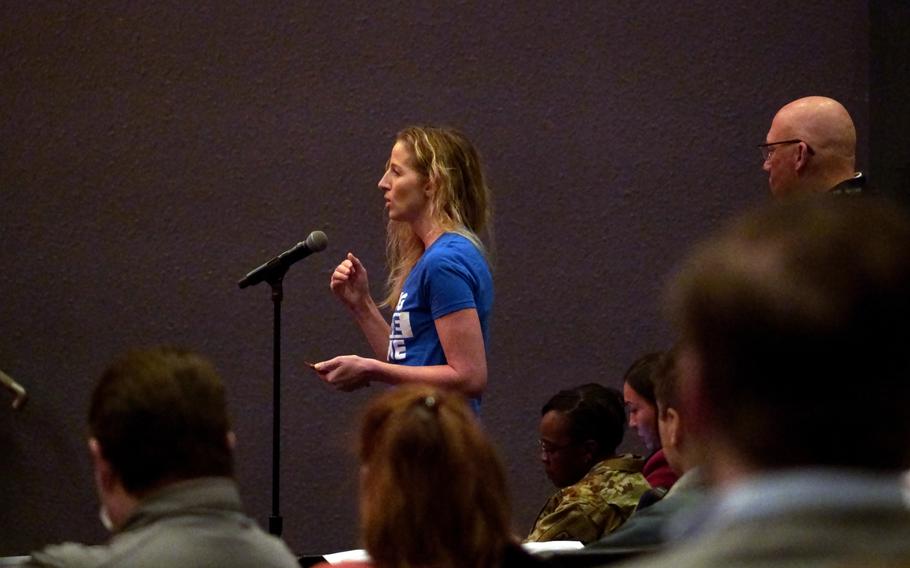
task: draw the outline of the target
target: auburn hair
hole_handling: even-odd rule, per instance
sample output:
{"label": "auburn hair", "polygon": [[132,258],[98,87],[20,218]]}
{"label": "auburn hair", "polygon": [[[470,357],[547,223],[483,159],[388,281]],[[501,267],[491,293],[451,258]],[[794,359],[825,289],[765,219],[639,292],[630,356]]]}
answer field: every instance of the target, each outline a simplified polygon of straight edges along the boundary
{"label": "auburn hair", "polygon": [[361,528],[364,547],[378,566],[385,568],[407,568],[421,566],[448,568],[474,567],[481,568],[497,566],[510,539],[509,516],[510,507],[503,468],[496,451],[483,432],[465,400],[460,394],[426,385],[402,385],[381,395],[367,407],[360,430],[361,492]]}

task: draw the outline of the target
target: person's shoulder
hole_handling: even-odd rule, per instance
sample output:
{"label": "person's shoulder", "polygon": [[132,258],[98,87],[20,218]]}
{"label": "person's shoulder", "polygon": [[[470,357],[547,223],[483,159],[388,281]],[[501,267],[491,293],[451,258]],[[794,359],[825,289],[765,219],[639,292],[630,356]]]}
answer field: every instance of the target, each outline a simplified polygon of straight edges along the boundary
{"label": "person's shoulder", "polygon": [[667,461],[662,449],[651,455],[644,466],[642,473],[648,481],[653,487],[660,487],[669,488],[673,486],[678,478],[677,474],[674,472]]}
{"label": "person's shoulder", "polygon": [[832,195],[851,196],[874,196],[876,193],[873,188],[867,185],[867,179],[863,172],[859,171],[849,178],[842,181],[832,188],[827,193]]}
{"label": "person's shoulder", "polygon": [[626,568],[674,568],[736,566],[755,568],[782,568],[814,566],[864,566],[870,563],[857,563],[856,559],[875,559],[874,565],[886,567],[910,566],[910,514],[901,502],[882,506],[870,504],[848,510],[815,504],[771,514],[750,516],[694,534],[666,551],[644,559],[639,563],[631,564]]}
{"label": "person's shoulder", "polygon": [[607,500],[611,502],[627,501],[634,506],[640,495],[650,487],[643,475],[639,471],[633,459],[623,457],[604,460],[595,465],[581,481],[571,487],[570,493],[575,500]]}
{"label": "person's shoulder", "polygon": [[157,520],[137,529],[121,533],[112,541],[112,545],[117,551],[117,566],[154,566],[167,564],[184,566],[205,565],[216,565],[225,568],[244,566],[261,566],[295,568],[299,566],[297,558],[283,540],[262,530],[252,519],[237,511],[206,510],[173,515]]}
{"label": "person's shoulder", "polygon": [[561,502],[586,503],[595,503],[600,501],[605,493],[620,491],[632,481],[634,486],[637,479],[631,476],[636,474],[628,474],[622,471],[604,467],[602,462],[589,471],[586,476],[574,484],[560,490],[558,494]]}
{"label": "person's shoulder", "polygon": [[44,567],[89,568],[102,565],[109,560],[111,554],[108,546],[91,546],[69,542],[60,544],[51,545],[32,553],[25,566]]}
{"label": "person's shoulder", "polygon": [[446,270],[467,275],[488,274],[489,270],[486,259],[482,251],[469,238],[457,233],[444,233],[426,252],[420,262],[428,272],[433,273],[439,270]]}
{"label": "person's shoulder", "polygon": [[429,258],[449,258],[454,257],[479,258],[483,259],[483,254],[476,244],[469,238],[461,234],[453,232],[447,232],[440,236],[435,243],[433,243],[426,253]]}
{"label": "person's shoulder", "polygon": [[621,484],[644,485],[648,487],[646,478],[642,473],[642,460],[636,456],[628,455],[622,455],[611,458],[605,459],[594,465],[583,479],[582,482],[601,488]]}
{"label": "person's shoulder", "polygon": [[608,458],[595,465],[595,468],[601,468],[605,470],[610,470],[631,473],[638,473],[642,472],[645,464],[645,460],[638,456],[631,454],[621,454],[614,457]]}

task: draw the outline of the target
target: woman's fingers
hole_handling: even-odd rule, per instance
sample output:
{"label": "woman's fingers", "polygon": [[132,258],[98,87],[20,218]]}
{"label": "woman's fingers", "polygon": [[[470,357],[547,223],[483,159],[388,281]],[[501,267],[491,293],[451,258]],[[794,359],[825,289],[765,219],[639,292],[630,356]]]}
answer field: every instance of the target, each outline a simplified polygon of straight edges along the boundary
{"label": "woman's fingers", "polygon": [[354,274],[355,270],[353,263],[349,260],[346,259],[340,264],[336,268],[331,277],[330,283],[330,287],[334,290],[348,282]]}
{"label": "woman's fingers", "polygon": [[327,373],[337,368],[340,364],[340,357],[336,357],[328,360],[315,363],[312,368],[321,374]]}
{"label": "woman's fingers", "polygon": [[365,374],[365,370],[362,365],[363,359],[359,357],[349,355],[347,356],[338,356],[332,359],[312,364],[313,368],[324,382],[339,390],[347,392],[369,386],[369,378]]}

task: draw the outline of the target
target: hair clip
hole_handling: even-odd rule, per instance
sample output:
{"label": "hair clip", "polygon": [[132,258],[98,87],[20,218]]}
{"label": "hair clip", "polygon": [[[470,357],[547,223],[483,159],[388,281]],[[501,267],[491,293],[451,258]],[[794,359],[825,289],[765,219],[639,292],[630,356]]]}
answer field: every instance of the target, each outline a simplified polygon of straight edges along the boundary
{"label": "hair clip", "polygon": [[430,409],[432,409],[435,407],[436,403],[435,396],[434,398],[431,394],[430,396],[426,396],[423,401],[425,406]]}

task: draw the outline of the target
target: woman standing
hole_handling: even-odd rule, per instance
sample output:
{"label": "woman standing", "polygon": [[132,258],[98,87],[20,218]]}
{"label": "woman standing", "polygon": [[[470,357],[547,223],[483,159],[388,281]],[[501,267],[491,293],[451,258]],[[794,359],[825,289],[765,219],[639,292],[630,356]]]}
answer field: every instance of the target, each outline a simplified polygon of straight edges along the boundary
{"label": "woman standing", "polygon": [[[314,365],[322,379],[343,391],[354,390],[375,381],[391,384],[424,383],[458,391],[468,397],[477,412],[487,379],[486,349],[493,298],[492,279],[480,238],[490,219],[490,199],[478,153],[464,135],[450,128],[410,127],[398,133],[384,174],[379,183],[388,213],[387,250],[389,270],[388,295],[378,306],[370,296],[367,272],[359,259],[350,252],[333,273],[330,284],[333,293],[348,308],[373,349],[377,360],[346,354]],[[379,307],[395,308],[390,325],[380,313]]]}

